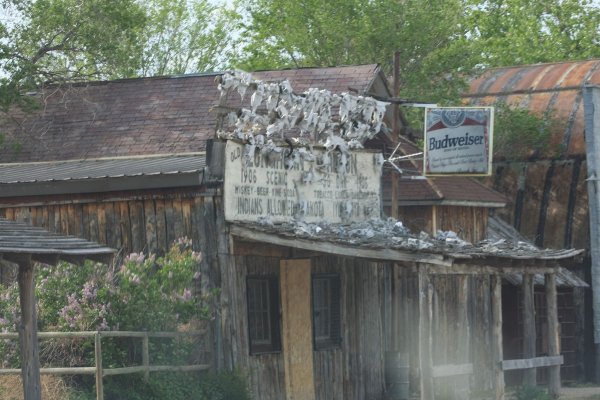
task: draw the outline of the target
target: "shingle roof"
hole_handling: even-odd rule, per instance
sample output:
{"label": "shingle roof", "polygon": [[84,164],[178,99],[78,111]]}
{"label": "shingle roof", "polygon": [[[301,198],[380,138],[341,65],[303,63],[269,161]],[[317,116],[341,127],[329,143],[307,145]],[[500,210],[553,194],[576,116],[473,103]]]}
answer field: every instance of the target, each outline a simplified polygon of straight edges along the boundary
{"label": "shingle roof", "polygon": [[[452,205],[476,205],[491,207],[503,207],[507,200],[499,193],[487,187],[474,178],[458,176],[429,177],[425,178],[420,175],[422,171],[422,158],[417,158],[410,160],[406,160],[400,163],[400,167],[408,172],[400,178],[398,199],[400,204],[407,205],[441,204]],[[414,144],[405,139],[401,139],[402,144],[399,150],[401,155],[407,155],[414,154],[420,151]],[[419,179],[406,179],[415,176]]]}
{"label": "shingle roof", "polygon": [[[209,110],[220,101],[215,79],[221,73],[209,73],[174,77],[144,78],[73,85],[68,87],[46,89],[43,95],[38,94],[42,108],[31,114],[14,113],[12,121],[5,121],[2,128],[3,133],[9,133],[7,142],[0,146],[0,163],[46,161],[197,152],[204,151],[207,139],[214,138],[217,115]],[[361,92],[368,91],[381,69],[376,65],[364,65],[329,68],[308,68],[289,70],[256,72],[254,77],[264,80],[281,80],[287,77],[296,91],[302,91],[310,87],[317,87],[335,92],[346,91],[351,87]],[[16,137],[20,151],[15,152],[12,137]]]}
{"label": "shingle roof", "polygon": [[566,155],[585,155],[585,149],[582,89],[584,85],[600,85],[600,58],[590,60],[531,65],[491,69],[472,81],[469,90],[465,97],[468,102],[473,105],[492,105],[498,101],[528,109],[540,115],[548,113],[553,117],[562,122],[554,131],[550,139],[549,148],[554,149],[559,145]]}

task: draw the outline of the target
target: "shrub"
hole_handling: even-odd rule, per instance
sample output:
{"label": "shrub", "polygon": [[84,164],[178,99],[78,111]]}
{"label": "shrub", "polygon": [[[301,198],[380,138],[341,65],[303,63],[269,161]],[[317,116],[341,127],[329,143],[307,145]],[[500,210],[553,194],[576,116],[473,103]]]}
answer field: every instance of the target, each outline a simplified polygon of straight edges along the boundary
{"label": "shrub", "polygon": [[[49,331],[123,330],[146,331],[176,330],[182,324],[209,319],[212,314],[211,299],[218,292],[200,293],[201,276],[200,271],[201,253],[193,251],[191,241],[184,238],[176,242],[162,258],[137,252],[126,257],[121,265],[109,265],[87,262],[81,267],[62,262],[54,267],[42,267],[36,269],[36,290],[38,309],[38,326],[40,330]],[[92,340],[73,339],[75,340],[43,341],[40,354],[45,365],[57,363],[70,366],[90,364],[94,359],[93,354],[94,348]],[[138,361],[139,352],[132,340],[115,339],[103,341],[103,356],[106,367],[119,366]],[[18,324],[18,287],[16,283],[8,287],[0,288],[0,330],[15,331]],[[4,363],[14,365],[18,359],[18,343],[14,341],[1,341],[0,349]],[[177,350],[173,340],[151,343],[154,349],[164,350],[173,359],[189,353],[190,342],[184,343],[186,350]]]}
{"label": "shrub", "polygon": [[515,396],[515,400],[551,400],[552,398],[547,392],[547,391],[542,388],[535,386],[522,386],[516,391]]}

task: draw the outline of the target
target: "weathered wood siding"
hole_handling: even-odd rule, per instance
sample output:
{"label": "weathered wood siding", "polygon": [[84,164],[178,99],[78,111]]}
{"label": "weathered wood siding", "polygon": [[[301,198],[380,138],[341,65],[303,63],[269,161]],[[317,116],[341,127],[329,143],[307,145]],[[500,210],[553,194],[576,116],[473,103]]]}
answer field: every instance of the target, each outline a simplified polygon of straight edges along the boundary
{"label": "weathered wood siding", "polygon": [[[349,258],[330,256],[318,256],[312,254],[311,273],[338,273],[341,279],[341,303],[342,343],[339,348],[313,351],[313,365],[316,399],[328,400],[357,399],[382,399],[384,392],[384,353],[390,349],[391,335],[391,264],[371,262]],[[235,274],[231,275],[231,285],[222,286],[222,299],[227,298],[228,305],[223,304],[223,310],[227,309],[227,318],[223,317],[224,340],[232,344],[225,358],[232,358],[233,367],[249,372],[254,398],[278,400],[285,398],[284,359],[283,354],[272,354],[250,355],[248,335],[246,300],[246,276],[250,274],[278,275],[280,259],[294,255],[290,249],[235,244],[236,251],[251,254],[234,256]],[[254,254],[262,251],[272,254],[264,256]],[[307,257],[306,253],[294,256]]]}
{"label": "weathered wood siding", "polygon": [[9,219],[28,222],[62,234],[78,236],[121,250],[123,254],[140,251],[162,253],[177,239],[185,236],[192,239],[200,247],[201,243],[207,244],[205,232],[215,232],[209,229],[216,219],[216,212],[214,206],[215,199],[201,192],[191,189],[147,192],[124,192],[98,195],[56,196],[45,199],[34,198],[18,199],[10,203],[6,200],[0,201],[0,216]]}
{"label": "weathered wood siding", "polygon": [[399,218],[413,233],[417,234],[422,231],[432,235],[436,234],[436,230],[449,231],[454,231],[463,239],[472,243],[476,243],[484,239],[486,234],[488,214],[489,212],[487,208],[479,207],[455,206],[401,206],[399,209]]}
{"label": "weathered wood siding", "polygon": [[[442,398],[465,398],[464,390],[469,388],[473,392],[489,392],[493,389],[494,377],[494,369],[481,367],[493,365],[492,343],[491,280],[489,276],[433,275],[430,279],[433,290],[433,305],[431,327],[432,359],[434,366],[447,365],[456,365],[472,363],[474,367],[472,376],[460,376],[435,379],[435,392]],[[398,317],[394,325],[398,329],[396,350],[408,355],[409,362],[410,392],[416,392],[419,387],[419,366],[418,331],[419,319],[417,274],[415,269],[404,266],[395,267],[393,283],[397,296],[394,302]]]}
{"label": "weathered wood siding", "polygon": [[385,387],[384,376],[384,352],[391,350],[391,282],[392,264],[371,262],[357,259],[327,256],[314,258],[313,273],[339,273],[341,278],[342,344],[339,349],[314,351],[314,368],[316,392],[315,398],[321,400],[364,399],[382,399]]}
{"label": "weathered wood siding", "polygon": [[[245,277],[249,274],[278,274],[280,260],[287,258],[312,258],[312,273],[339,273],[341,278],[342,345],[338,348],[313,352],[313,362],[316,399],[383,399],[385,391],[384,357],[387,351],[397,351],[405,354],[409,363],[410,391],[419,391],[419,308],[418,279],[415,267],[410,265],[366,261],[343,257],[317,255],[274,246],[243,244],[235,243],[236,255],[232,260],[231,285],[222,286],[222,309],[223,343],[227,342],[225,359],[231,359],[233,367],[249,372],[254,395],[264,400],[285,398],[285,367],[283,354],[249,355]],[[489,276],[458,276],[433,275],[430,280],[433,291],[432,306],[432,358],[435,366],[469,364],[476,366],[493,365],[492,352],[491,280]],[[494,368],[475,368],[471,375],[435,379],[436,392],[445,398],[464,398],[466,391],[491,392],[493,388]]]}

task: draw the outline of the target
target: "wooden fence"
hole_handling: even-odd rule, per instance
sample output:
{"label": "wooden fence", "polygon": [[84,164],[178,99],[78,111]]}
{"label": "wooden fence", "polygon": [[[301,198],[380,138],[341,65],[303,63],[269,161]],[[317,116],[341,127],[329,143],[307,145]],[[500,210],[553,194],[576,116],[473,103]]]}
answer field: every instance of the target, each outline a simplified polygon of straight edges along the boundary
{"label": "wooden fence", "polygon": [[[150,365],[149,338],[201,337],[206,333],[201,331],[185,332],[142,332],[120,331],[86,331],[82,332],[38,332],[38,339],[77,338],[94,338],[95,346],[95,367],[57,367],[40,369],[40,374],[65,375],[96,375],[96,392],[97,400],[104,400],[103,377],[137,373],[143,373],[147,380],[150,372],[187,372],[205,370],[209,369],[209,365],[205,364],[177,365]],[[137,338],[142,340],[142,365],[114,368],[103,368],[102,361],[102,338],[110,338],[108,337]],[[22,369],[0,369],[0,375],[20,374]],[[0,333],[0,339],[19,339],[18,333]]]}

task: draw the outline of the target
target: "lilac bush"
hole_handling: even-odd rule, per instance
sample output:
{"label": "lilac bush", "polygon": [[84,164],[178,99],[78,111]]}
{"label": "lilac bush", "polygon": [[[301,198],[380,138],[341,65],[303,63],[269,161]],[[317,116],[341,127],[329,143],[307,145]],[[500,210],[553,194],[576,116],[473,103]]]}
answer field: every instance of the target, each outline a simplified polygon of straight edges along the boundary
{"label": "lilac bush", "polygon": [[[192,243],[188,238],[182,238],[175,242],[164,256],[158,257],[152,254],[134,253],[128,255],[118,266],[87,262],[82,267],[62,262],[55,267],[42,266],[36,269],[36,292],[38,308],[38,330],[43,331],[85,331],[106,330],[161,331],[176,330],[180,325],[211,318],[211,299],[219,292],[200,293],[201,281],[200,265],[203,254],[192,250]],[[0,330],[15,332],[18,325],[18,287],[16,283],[10,286],[0,288]],[[74,351],[73,345],[68,349],[58,349],[54,346],[50,351],[41,350],[41,355],[55,353],[56,357],[48,355],[49,359],[64,357],[69,350],[70,364],[80,363],[85,356]],[[14,352],[13,345],[8,342],[0,342],[0,353],[3,360],[11,360],[6,353]]]}

